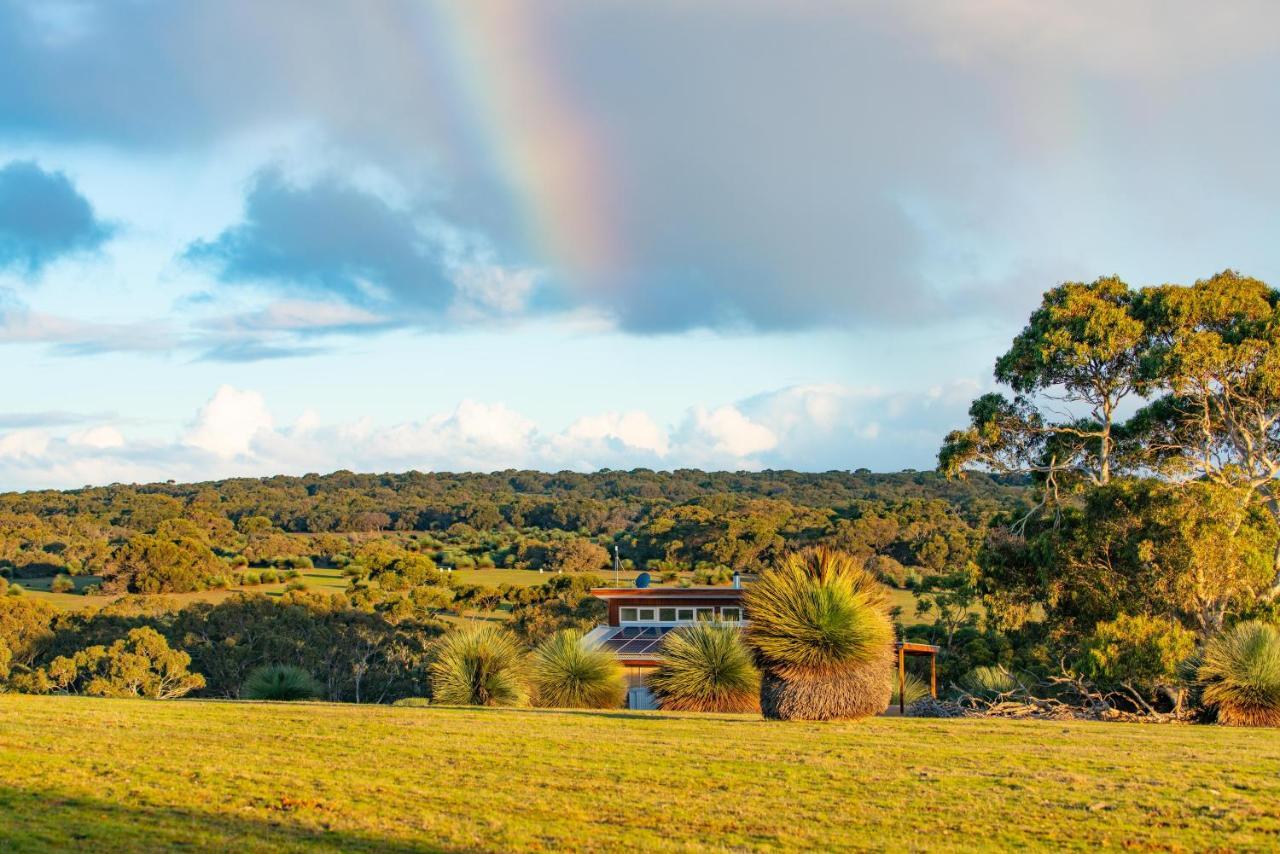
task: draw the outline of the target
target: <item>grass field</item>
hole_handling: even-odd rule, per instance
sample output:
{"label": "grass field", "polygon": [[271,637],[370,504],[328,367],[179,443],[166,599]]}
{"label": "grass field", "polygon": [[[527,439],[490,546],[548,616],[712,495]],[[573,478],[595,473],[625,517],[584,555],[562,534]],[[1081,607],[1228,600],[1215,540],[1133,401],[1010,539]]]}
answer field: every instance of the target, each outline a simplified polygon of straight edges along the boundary
{"label": "grass field", "polygon": [[1280,732],[1209,727],[883,718],[856,724],[765,723],[752,717],[214,702],[156,702],[0,695],[0,851],[79,846],[102,851],[145,848],[385,850],[895,848],[905,849],[1046,848],[1276,849],[1280,842]]}

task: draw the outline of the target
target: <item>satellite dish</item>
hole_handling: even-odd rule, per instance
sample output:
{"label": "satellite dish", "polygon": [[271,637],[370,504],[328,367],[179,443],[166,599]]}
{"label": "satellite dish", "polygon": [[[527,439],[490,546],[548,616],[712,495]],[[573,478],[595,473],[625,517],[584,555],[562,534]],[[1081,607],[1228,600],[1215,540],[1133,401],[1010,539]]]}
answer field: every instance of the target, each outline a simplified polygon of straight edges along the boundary
{"label": "satellite dish", "polygon": [[647,572],[642,572],[635,578],[635,587],[641,589],[648,588],[651,582],[651,575]]}

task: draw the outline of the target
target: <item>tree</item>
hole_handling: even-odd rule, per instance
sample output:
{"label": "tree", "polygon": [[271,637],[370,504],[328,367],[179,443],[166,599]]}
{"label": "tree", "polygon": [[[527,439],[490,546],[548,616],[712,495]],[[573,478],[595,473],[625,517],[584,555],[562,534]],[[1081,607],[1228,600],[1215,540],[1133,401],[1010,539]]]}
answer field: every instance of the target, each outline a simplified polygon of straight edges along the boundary
{"label": "tree", "polygon": [[[1143,290],[1137,310],[1149,329],[1152,343],[1144,358],[1145,381],[1165,392],[1133,419],[1134,442],[1146,446],[1148,464],[1173,477],[1203,478],[1235,490],[1243,501],[1260,503],[1280,523],[1280,347],[1280,294],[1259,280],[1229,270],[1188,287],[1168,285]],[[1266,599],[1280,598],[1280,544],[1278,540],[1272,555],[1272,579],[1264,593]]]}
{"label": "tree", "polygon": [[995,379],[1014,390],[1012,400],[997,392],[978,398],[970,409],[970,427],[949,433],[939,454],[939,468],[948,475],[961,475],[970,468],[981,467],[1000,472],[1034,473],[1042,480],[1045,502],[1056,502],[1064,477],[1103,486],[1111,480],[1117,467],[1117,412],[1126,399],[1145,389],[1139,365],[1146,338],[1145,327],[1134,311],[1134,293],[1117,277],[1103,277],[1091,283],[1065,283],[1048,291],[1027,325],[995,364]]}
{"label": "tree", "polygon": [[126,638],[118,640],[109,647],[99,645],[86,648],[72,655],[56,658],[45,670],[51,684],[56,690],[102,697],[143,697],[151,699],[174,699],[205,685],[204,676],[187,671],[192,659],[187,653],[171,649],[165,638],[152,628],[144,627],[131,630]]}
{"label": "tree", "polygon": [[598,572],[609,564],[610,556],[606,549],[588,540],[581,538],[574,538],[554,543],[548,551],[548,563],[554,570],[562,572]]}
{"label": "tree", "polygon": [[187,592],[202,589],[218,574],[222,566],[207,545],[197,540],[186,538],[167,540],[146,534],[132,537],[117,549],[103,576],[103,589],[108,592],[159,593]]}

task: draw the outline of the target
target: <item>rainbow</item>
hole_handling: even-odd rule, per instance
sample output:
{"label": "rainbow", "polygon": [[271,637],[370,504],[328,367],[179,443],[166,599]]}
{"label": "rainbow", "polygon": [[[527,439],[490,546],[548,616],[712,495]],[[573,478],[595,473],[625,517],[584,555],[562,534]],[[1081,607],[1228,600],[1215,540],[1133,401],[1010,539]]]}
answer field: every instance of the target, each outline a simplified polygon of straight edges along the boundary
{"label": "rainbow", "polygon": [[621,263],[621,249],[611,217],[611,173],[604,153],[607,149],[592,122],[577,109],[566,85],[555,75],[556,63],[533,15],[539,5],[515,0],[448,0],[438,3],[414,3],[416,32],[435,55],[431,60],[437,73],[452,85],[453,108],[466,114],[458,117],[471,129],[466,144],[482,149],[482,153],[516,195],[526,240],[549,263],[565,273],[579,286],[605,282]]}

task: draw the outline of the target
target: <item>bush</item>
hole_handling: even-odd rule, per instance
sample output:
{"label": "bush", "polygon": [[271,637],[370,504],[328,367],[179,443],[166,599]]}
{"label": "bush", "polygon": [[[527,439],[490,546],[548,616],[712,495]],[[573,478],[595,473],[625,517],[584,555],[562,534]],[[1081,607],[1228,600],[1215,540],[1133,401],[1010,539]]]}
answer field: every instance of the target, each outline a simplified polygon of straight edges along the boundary
{"label": "bush", "polygon": [[409,697],[399,699],[393,702],[391,706],[402,707],[429,707],[431,703],[430,699],[419,697]]}
{"label": "bush", "polygon": [[887,615],[885,589],[849,554],[823,548],[805,550],[787,556],[746,589],[744,600],[750,618],[745,637],[762,669],[761,706],[765,717],[784,719],[864,718],[886,709],[891,691],[893,630]]}
{"label": "bush", "polygon": [[8,596],[21,596],[25,594],[25,588],[20,584],[15,582],[9,584],[4,594]]}
{"label": "bush", "polygon": [[506,706],[521,705],[528,701],[527,664],[524,652],[515,637],[502,628],[490,625],[479,625],[456,629],[443,637],[437,644],[430,668],[433,702],[451,705]]}
{"label": "bush", "polygon": [[241,584],[245,586],[253,586],[262,583],[262,577],[260,573],[256,571],[243,572],[241,576]]}
{"label": "bush", "polygon": [[1112,621],[1099,623],[1086,642],[1081,670],[1101,686],[1112,689],[1122,688],[1140,702],[1145,702],[1162,689],[1174,695],[1174,706],[1180,706],[1181,693],[1176,687],[1179,667],[1195,650],[1194,634],[1172,621],[1145,616],[1121,615]]}
{"label": "bush", "polygon": [[74,582],[70,576],[65,574],[59,574],[52,579],[50,586],[51,593],[69,593],[74,591],[75,587]]}
{"label": "bush", "polygon": [[102,589],[100,584],[89,584],[82,588],[81,594],[85,596],[97,596],[102,594]]}
{"label": "bush", "polygon": [[306,583],[302,579],[295,578],[287,583],[285,587],[285,591],[303,591],[307,589]]}
{"label": "bush", "polygon": [[1008,694],[1019,690],[1020,686],[1012,674],[1001,666],[978,666],[967,672],[959,681],[959,687],[965,692],[981,699],[992,700],[1004,694]]}
{"label": "bush", "polygon": [[254,700],[289,701],[315,699],[323,694],[323,686],[304,669],[291,665],[274,664],[262,666],[252,671],[246,679],[239,694],[243,699]]}
{"label": "bush", "polygon": [[1215,636],[1206,644],[1197,674],[1204,704],[1216,710],[1219,723],[1241,726],[1280,726],[1280,630],[1270,624],[1252,621],[1240,624]]}
{"label": "bush", "polygon": [[760,707],[760,676],[737,629],[723,624],[704,622],[681,628],[667,634],[661,645],[661,664],[647,679],[647,684],[658,700],[660,707],[667,710],[714,712],[741,712],[758,711]]}
{"label": "bush", "polygon": [[172,649],[162,635],[149,626],[131,629],[127,636],[114,642],[109,648],[99,645],[87,647],[70,656],[62,656],[53,660],[43,672],[50,686],[62,691],[102,697],[144,697],[152,699],[174,699],[206,685],[202,674],[187,671],[192,659],[186,652]]}
{"label": "bush", "polygon": [[241,554],[237,554],[230,559],[230,566],[234,569],[240,569],[248,566],[249,562],[245,555]]}
{"label": "bush", "polygon": [[[931,695],[929,686],[921,677],[911,673],[907,673],[905,679],[905,685],[902,693],[905,697],[905,704],[907,708]],[[890,706],[895,707],[900,705],[898,680],[893,679],[892,690],[890,701]]]}
{"label": "bush", "polygon": [[626,693],[623,669],[616,655],[611,650],[585,645],[581,630],[567,629],[556,633],[542,642],[533,653],[531,667],[535,704],[546,707],[569,708],[617,708],[621,706]]}

